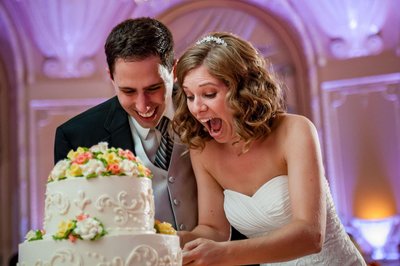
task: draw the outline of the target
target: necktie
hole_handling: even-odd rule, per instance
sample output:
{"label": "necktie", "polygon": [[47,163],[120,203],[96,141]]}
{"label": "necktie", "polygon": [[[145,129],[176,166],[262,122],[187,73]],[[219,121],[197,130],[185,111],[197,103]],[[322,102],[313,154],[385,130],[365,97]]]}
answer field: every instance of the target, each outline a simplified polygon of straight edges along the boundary
{"label": "necktie", "polygon": [[159,130],[162,136],[161,139],[160,144],[156,153],[154,164],[158,167],[163,168],[161,169],[167,170],[169,165],[171,155],[173,147],[173,142],[171,138],[168,133],[169,119],[164,116],[156,127],[157,130]]}

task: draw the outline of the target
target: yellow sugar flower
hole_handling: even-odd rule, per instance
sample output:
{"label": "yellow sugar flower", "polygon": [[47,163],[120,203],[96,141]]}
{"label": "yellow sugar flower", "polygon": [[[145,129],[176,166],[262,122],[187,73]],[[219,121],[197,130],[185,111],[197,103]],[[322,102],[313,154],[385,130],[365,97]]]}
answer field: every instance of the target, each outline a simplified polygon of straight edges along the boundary
{"label": "yellow sugar flower", "polygon": [[61,221],[59,225],[58,226],[58,230],[56,234],[57,237],[62,238],[66,236],[73,228],[74,230],[75,224],[72,220],[68,220],[66,221]]}
{"label": "yellow sugar flower", "polygon": [[67,158],[71,160],[74,160],[76,156],[77,152],[73,150],[70,150],[67,155]]}
{"label": "yellow sugar flower", "polygon": [[72,150],[71,149],[67,155],[67,159],[68,158],[73,161],[81,154],[85,153],[86,150],[82,147],[78,147],[76,151]]}
{"label": "yellow sugar flower", "polygon": [[141,164],[140,163],[137,167],[138,171],[141,173],[142,173],[147,169]]}
{"label": "yellow sugar flower", "polygon": [[67,176],[74,176],[72,177],[82,176],[82,170],[80,166],[81,165],[76,164],[72,164],[68,170],[67,171]]}
{"label": "yellow sugar flower", "polygon": [[172,235],[176,235],[177,234],[176,231],[170,223],[165,222],[161,222],[157,220],[156,219],[154,226],[156,230],[157,233]]}
{"label": "yellow sugar flower", "polygon": [[103,158],[107,161],[108,164],[113,164],[118,163],[122,160],[121,159],[116,153],[112,152],[110,153],[106,153]]}

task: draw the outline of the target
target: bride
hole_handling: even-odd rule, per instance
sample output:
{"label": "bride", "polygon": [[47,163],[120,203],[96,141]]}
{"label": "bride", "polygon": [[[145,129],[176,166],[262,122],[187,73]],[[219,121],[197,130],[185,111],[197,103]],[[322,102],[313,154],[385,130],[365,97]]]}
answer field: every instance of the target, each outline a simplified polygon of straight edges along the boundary
{"label": "bride", "polygon": [[[247,264],[276,265],[366,265],[362,257],[351,241],[337,216],[323,168],[321,152],[316,129],[309,119],[299,115],[285,113],[281,88],[265,67],[265,61],[249,43],[231,34],[220,32],[205,37],[188,49],[178,62],[176,71],[179,88],[177,94],[177,109],[172,125],[184,144],[189,145],[191,158],[198,186],[199,225],[191,231],[179,231],[183,251],[183,265],[243,265]],[[244,240],[230,241],[230,224],[249,238]]]}

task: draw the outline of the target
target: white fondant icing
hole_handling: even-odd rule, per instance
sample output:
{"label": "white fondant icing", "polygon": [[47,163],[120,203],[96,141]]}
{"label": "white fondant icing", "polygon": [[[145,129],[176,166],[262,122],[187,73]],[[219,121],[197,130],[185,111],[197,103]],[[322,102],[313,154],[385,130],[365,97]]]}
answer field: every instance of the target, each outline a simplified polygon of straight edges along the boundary
{"label": "white fondant icing", "polygon": [[91,204],[91,200],[88,198],[86,196],[84,191],[80,190],[79,192],[78,190],[78,198],[74,200],[74,203],[83,214],[84,211],[86,206],[90,204]]}
{"label": "white fondant icing", "polygon": [[62,221],[74,218],[81,213],[85,213],[100,220],[109,234],[136,233],[154,233],[154,201],[151,180],[147,178],[140,178],[124,176],[108,176],[90,179],[80,178],[67,179],[53,182],[47,184],[44,227],[47,236],[55,234],[58,228],[58,224]]}
{"label": "white fondant icing", "polygon": [[173,266],[182,266],[182,257],[181,250],[179,246],[179,238],[176,236],[157,234],[138,234],[136,235],[106,236],[96,241],[82,241],[77,240],[74,244],[68,241],[56,241],[49,239],[21,243],[19,247],[19,265],[38,265],[42,266],[59,265],[108,266],[132,266],[149,265],[164,266],[168,265]]}
{"label": "white fondant icing", "polygon": [[[32,265],[42,266],[65,265],[94,266],[134,266],[147,265],[166,266],[182,266],[182,255],[178,236],[170,235],[155,234],[154,225],[154,200],[151,179],[122,176],[110,176],[108,177],[97,177],[92,179],[74,178],[51,182],[47,184],[45,207],[44,229],[46,233],[43,240],[20,243],[19,248],[19,266]],[[59,222],[71,219],[75,219],[77,214],[86,214],[101,221],[108,233],[101,238],[93,241],[77,239],[74,243],[67,240],[53,240],[52,236],[57,232]]]}

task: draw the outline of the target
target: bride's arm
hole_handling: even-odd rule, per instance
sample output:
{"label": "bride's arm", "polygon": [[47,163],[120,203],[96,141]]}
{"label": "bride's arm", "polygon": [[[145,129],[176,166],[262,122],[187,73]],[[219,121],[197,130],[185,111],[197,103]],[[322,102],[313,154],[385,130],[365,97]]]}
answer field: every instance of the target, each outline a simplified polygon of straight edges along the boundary
{"label": "bride's arm", "polygon": [[233,248],[232,253],[243,254],[245,258],[247,254],[259,262],[265,262],[284,261],[293,259],[315,253],[318,253],[321,249],[325,239],[326,211],[326,201],[322,186],[324,176],[324,172],[321,153],[316,129],[312,123],[304,117],[298,116],[286,116],[282,122],[282,126],[279,141],[283,145],[284,157],[287,165],[289,188],[289,192],[292,214],[291,222],[285,226],[262,238],[256,239],[252,242],[245,243],[247,247],[239,252]]}
{"label": "bride's arm", "polygon": [[230,225],[225,216],[223,205],[224,195],[221,187],[203,166],[201,152],[196,150],[191,150],[190,153],[192,165],[196,178],[198,193],[198,214],[199,219],[198,224],[192,231],[179,231],[178,234],[180,237],[181,246],[183,247],[185,243],[191,241],[200,237],[210,239],[217,241],[224,241],[229,240],[230,234]]}
{"label": "bride's arm", "polygon": [[326,201],[325,194],[323,190],[324,174],[321,151],[317,133],[315,126],[306,118],[302,116],[292,115],[288,115],[283,118],[278,141],[282,144],[283,150],[283,156],[287,166],[290,204],[292,213],[292,218],[290,223],[256,242],[252,243],[249,249],[256,248],[260,244],[260,250],[264,249],[264,254],[259,251],[255,257],[259,256],[260,261],[276,261],[289,260],[320,252],[325,239],[326,217]]}
{"label": "bride's arm", "polygon": [[289,190],[292,212],[292,219],[290,223],[266,236],[250,239],[218,243],[204,240],[196,240],[187,244],[187,248],[194,251],[185,254],[185,261],[201,261],[206,265],[239,265],[257,263],[286,261],[314,253],[318,253],[321,249],[325,236],[326,213],[325,196],[322,190],[323,170],[321,154],[316,130],[310,121],[305,118],[293,115],[286,120],[280,140],[284,148],[289,180]]}

